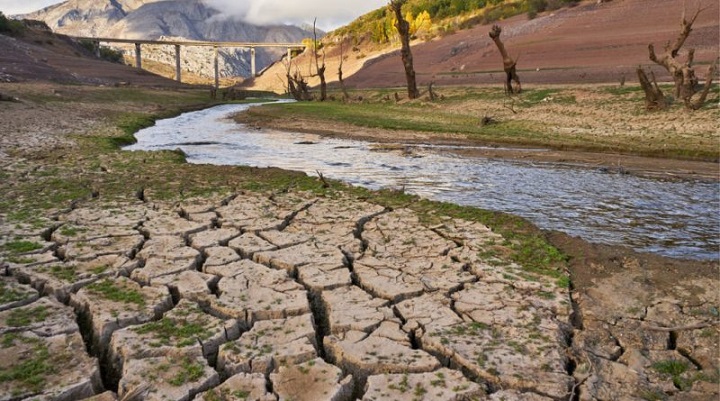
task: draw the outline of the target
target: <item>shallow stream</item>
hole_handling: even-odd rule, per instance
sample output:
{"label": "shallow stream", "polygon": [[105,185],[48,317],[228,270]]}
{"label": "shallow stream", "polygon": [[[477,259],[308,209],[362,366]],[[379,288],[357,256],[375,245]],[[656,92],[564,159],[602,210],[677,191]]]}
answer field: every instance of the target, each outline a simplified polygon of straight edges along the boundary
{"label": "shallow stream", "polygon": [[544,229],[557,230],[598,243],[629,246],[640,251],[681,258],[717,259],[720,246],[720,187],[718,183],[655,180],[588,169],[563,167],[552,164],[511,162],[461,156],[456,146],[400,146],[390,150],[372,143],[322,137],[317,135],[249,129],[226,118],[249,105],[223,105],[160,121],[154,126],[136,133],[137,143],[125,149],[144,150],[183,149],[189,163],[273,167],[301,171],[313,175],[318,171],[326,177],[373,189],[384,187],[402,188],[407,192],[431,199],[511,213],[525,217]]}

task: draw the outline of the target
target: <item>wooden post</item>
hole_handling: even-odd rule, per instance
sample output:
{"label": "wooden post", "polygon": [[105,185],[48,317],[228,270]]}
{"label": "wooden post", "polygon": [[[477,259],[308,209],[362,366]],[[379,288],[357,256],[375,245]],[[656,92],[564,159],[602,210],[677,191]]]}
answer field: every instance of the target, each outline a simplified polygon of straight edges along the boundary
{"label": "wooden post", "polygon": [[219,47],[215,46],[213,47],[214,51],[214,73],[215,85],[214,85],[216,89],[219,88],[219,71],[218,52],[218,48]]}
{"label": "wooden post", "polygon": [[176,69],[176,73],[175,78],[177,82],[181,82],[181,68],[180,49],[180,45],[176,44],[175,47],[175,55]]}
{"label": "wooden post", "polygon": [[256,76],[256,52],[254,47],[251,47],[250,49],[251,63],[251,76],[254,77]]}
{"label": "wooden post", "polygon": [[136,68],[140,69],[142,68],[141,53],[141,44],[139,43],[135,43],[135,48],[136,64]]}

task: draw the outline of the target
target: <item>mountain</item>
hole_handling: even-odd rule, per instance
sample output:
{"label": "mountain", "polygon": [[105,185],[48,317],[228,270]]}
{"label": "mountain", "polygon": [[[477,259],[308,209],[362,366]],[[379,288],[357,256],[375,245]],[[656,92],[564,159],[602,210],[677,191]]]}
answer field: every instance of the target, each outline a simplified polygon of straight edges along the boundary
{"label": "mountain", "polygon": [[[190,40],[267,42],[298,42],[312,36],[312,32],[298,27],[285,25],[259,26],[223,17],[222,13],[199,0],[69,0],[20,17],[44,21],[54,32],[74,36],[106,37],[138,39],[159,39],[163,37],[180,38]],[[250,76],[249,49],[222,49],[220,55],[220,76]],[[183,55],[183,68],[188,71],[208,76],[213,74],[212,68],[207,67],[208,49],[186,48]],[[259,48],[256,55],[257,69],[261,70],[284,54],[286,50]],[[174,65],[174,54],[161,47],[153,48],[148,46],[148,50],[143,49],[143,57]]]}

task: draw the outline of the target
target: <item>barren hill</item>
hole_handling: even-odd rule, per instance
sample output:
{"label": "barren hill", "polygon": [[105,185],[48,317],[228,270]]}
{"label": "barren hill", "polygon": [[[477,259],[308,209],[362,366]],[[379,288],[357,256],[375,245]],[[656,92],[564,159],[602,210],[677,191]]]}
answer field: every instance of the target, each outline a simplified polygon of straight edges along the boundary
{"label": "barren hill", "polygon": [[[527,83],[589,83],[618,82],[624,74],[629,81],[634,79],[634,69],[639,65],[650,66],[647,47],[651,42],[660,49],[669,40],[674,39],[679,32],[683,3],[676,0],[615,0],[608,3],[582,2],[578,6],[541,14],[529,21],[525,14],[498,23],[503,27],[502,37],[510,53],[519,58],[518,66],[521,80]],[[432,81],[440,84],[501,83],[502,62],[493,43],[488,36],[491,25],[479,25],[472,28],[426,42],[415,42],[413,52],[419,84],[426,85]],[[343,47],[345,59],[343,69],[346,85],[353,87],[388,87],[404,85],[404,74],[397,48],[374,52],[368,43],[347,44]],[[714,1],[704,3],[705,10],[699,15],[685,48],[695,47],[695,63],[708,64],[718,54],[720,15],[719,2]],[[283,90],[281,78],[285,75],[285,65],[279,63],[253,82],[253,88]],[[327,77],[329,81],[336,81],[341,47],[330,43],[326,49]],[[310,62],[306,54],[295,60],[293,70],[299,68],[307,76]],[[688,2],[688,15],[696,10],[695,2]],[[660,69],[655,69],[659,79],[667,78]],[[700,76],[704,78],[704,68],[699,68]]]}

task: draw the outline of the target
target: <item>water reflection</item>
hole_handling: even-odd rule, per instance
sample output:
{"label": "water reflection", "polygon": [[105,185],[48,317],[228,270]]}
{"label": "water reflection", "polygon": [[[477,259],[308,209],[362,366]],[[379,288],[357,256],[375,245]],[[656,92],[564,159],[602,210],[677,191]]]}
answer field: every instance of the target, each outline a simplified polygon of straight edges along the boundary
{"label": "water reflection", "polygon": [[224,105],[160,121],[154,126],[136,133],[138,143],[127,148],[133,150],[183,149],[191,163],[277,167],[314,174],[317,170],[327,177],[374,189],[384,187],[403,188],[406,192],[437,200],[501,211],[524,216],[543,228],[563,231],[594,242],[628,245],[638,250],[671,256],[701,259],[717,259],[720,246],[719,188],[717,183],[689,182],[667,182],[552,165],[501,161],[464,156],[455,151],[462,148],[444,146],[400,147],[396,149],[379,149],[371,143],[322,137],[318,135],[252,130],[236,124],[226,117],[249,106],[245,105]]}

